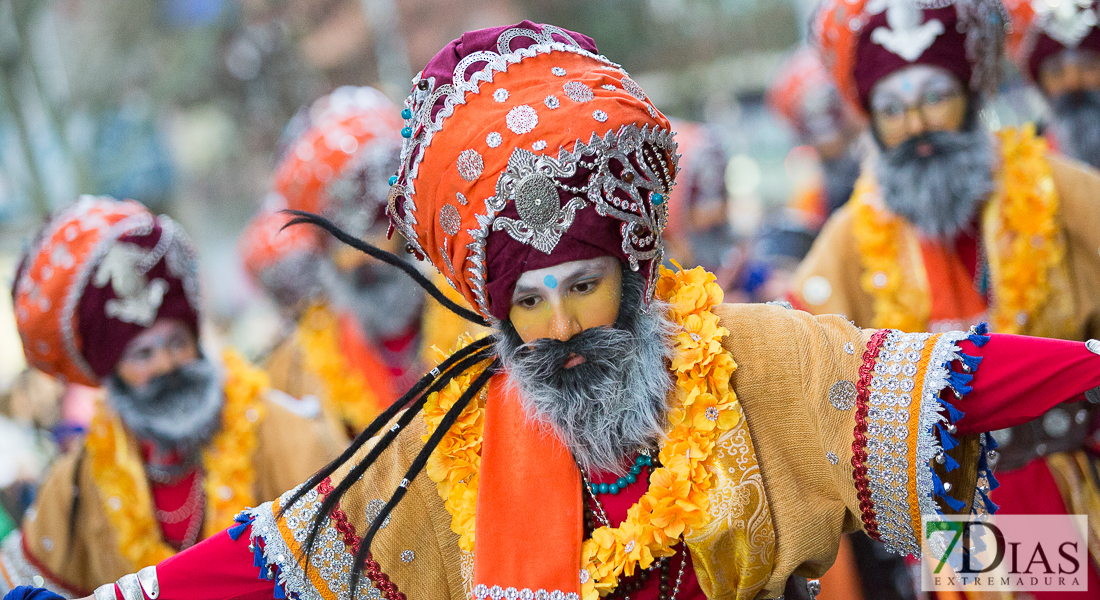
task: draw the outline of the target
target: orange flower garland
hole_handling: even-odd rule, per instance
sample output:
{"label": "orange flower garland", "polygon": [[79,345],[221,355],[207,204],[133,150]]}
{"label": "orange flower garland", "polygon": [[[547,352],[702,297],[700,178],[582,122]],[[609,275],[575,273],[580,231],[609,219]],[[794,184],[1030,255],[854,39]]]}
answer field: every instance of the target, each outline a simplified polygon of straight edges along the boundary
{"label": "orange flower garland", "polygon": [[[620,576],[650,567],[656,558],[671,556],[678,541],[708,521],[709,492],[716,482],[711,472],[715,444],[721,433],[739,425],[744,416],[729,381],[737,365],[720,342],[730,332],[719,325],[717,316],[710,310],[722,302],[723,293],[712,275],[700,267],[686,272],[680,267],[676,273],[662,267],[656,296],[669,304],[669,317],[681,328],[674,341],[675,353],[671,366],[677,382],[670,419],[668,438],[658,455],[663,466],[652,471],[648,492],[629,510],[626,520],[617,528],[600,527],[582,544],[581,563],[588,576],[582,578],[581,594],[584,600],[594,600],[615,590]],[[472,552],[484,405],[471,403],[431,457],[427,470],[452,517],[452,528],[460,537],[460,548]],[[479,371],[473,368],[442,391],[429,398],[424,412],[430,435],[445,413]]]}
{"label": "orange flower garland", "polygon": [[930,298],[903,276],[899,261],[898,241],[904,239],[903,220],[877,205],[881,202],[873,180],[868,177],[861,177],[856,186],[853,196],[856,200],[853,204],[854,215],[853,230],[858,245],[864,268],[860,283],[862,288],[870,294],[873,299],[874,316],[870,326],[880,329],[896,329],[906,332],[920,332],[926,330],[930,311]]}
{"label": "orange flower garland", "polygon": [[1003,201],[990,203],[987,209],[985,230],[999,246],[999,260],[990,262],[994,298],[991,316],[993,330],[1001,333],[1020,333],[1030,317],[1045,304],[1050,295],[1049,275],[1053,267],[1063,261],[1065,249],[1055,217],[1059,205],[1050,166],[1045,157],[1048,148],[1045,140],[1035,134],[1035,126],[1030,124],[1019,130],[1008,129],[998,132],[1004,156],[1003,180],[1004,184]]}
{"label": "orange flower garland", "polygon": [[[1056,218],[1058,200],[1049,164],[1046,159],[1047,143],[1035,134],[1033,124],[1019,130],[1008,128],[998,131],[1003,159],[1000,186],[986,206],[983,222],[983,241],[988,254],[991,273],[991,319],[994,330],[1001,333],[1019,333],[1032,315],[1045,304],[1050,294],[1049,273],[1064,258],[1064,244],[1060,238]],[[898,329],[909,333],[927,330],[930,301],[929,294],[902,273],[898,243],[906,238],[903,220],[883,209],[870,178],[861,178],[855,189],[853,230],[864,267],[861,284],[874,300],[873,327]]]}
{"label": "orange flower garland", "polygon": [[382,410],[379,406],[379,400],[360,371],[348,363],[339,345],[338,322],[336,315],[323,304],[317,304],[308,308],[299,321],[297,333],[308,369],[320,378],[327,391],[324,399],[326,411],[337,416],[356,431],[363,431]]}
{"label": "orange flower garland", "polygon": [[[203,452],[204,486],[207,502],[203,527],[205,539],[233,522],[234,515],[244,508],[255,505],[254,487],[255,477],[252,461],[256,445],[256,424],[265,416],[261,395],[269,387],[265,373],[248,364],[234,352],[226,351],[223,356],[227,376],[221,427]],[[153,509],[153,501],[140,456],[131,452],[126,432],[114,413],[101,404],[92,422],[86,444],[94,481],[121,553],[135,570],[158,563],[175,554],[175,550],[164,542]]]}

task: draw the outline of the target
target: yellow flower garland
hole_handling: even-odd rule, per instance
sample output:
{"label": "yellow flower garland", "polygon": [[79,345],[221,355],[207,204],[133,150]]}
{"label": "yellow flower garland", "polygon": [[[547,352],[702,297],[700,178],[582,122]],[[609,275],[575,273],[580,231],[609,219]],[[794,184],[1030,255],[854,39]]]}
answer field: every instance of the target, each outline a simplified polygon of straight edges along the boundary
{"label": "yellow flower garland", "polygon": [[[268,377],[232,351],[225,351],[223,358],[227,373],[221,428],[203,451],[204,487],[206,502],[203,531],[206,538],[231,524],[236,513],[255,504],[254,489],[255,477],[252,462],[257,443],[255,428],[266,412],[260,397],[268,387]],[[101,404],[93,419],[86,443],[93,478],[121,553],[134,570],[156,564],[175,554],[175,550],[164,542],[153,509],[153,501],[140,456],[132,452],[125,430],[114,413]]]}
{"label": "yellow flower garland", "polygon": [[869,177],[862,177],[857,183],[854,193],[854,212],[853,231],[857,241],[864,268],[860,281],[862,288],[872,296],[874,317],[870,326],[882,329],[890,328],[908,332],[926,331],[930,308],[930,299],[915,285],[903,276],[899,260],[898,241],[904,239],[904,222],[898,217],[874,204],[878,199],[875,193],[875,185]]}
{"label": "yellow flower garland", "polygon": [[[649,488],[618,528],[600,527],[582,544],[581,563],[588,576],[582,583],[582,599],[593,600],[615,591],[620,576],[650,567],[656,558],[671,556],[678,541],[708,521],[709,493],[717,481],[712,473],[714,446],[721,433],[739,425],[742,413],[729,381],[737,365],[720,342],[728,333],[711,310],[722,302],[723,293],[714,276],[700,267],[685,272],[679,265],[677,273],[661,267],[656,296],[669,304],[669,317],[679,326],[671,368],[677,379],[668,438],[658,454],[662,465],[651,474]],[[428,472],[452,517],[452,529],[460,536],[459,547],[472,552],[484,409],[483,400],[469,405],[429,460]],[[424,415],[430,434],[480,369],[472,369],[427,400]]]}
{"label": "yellow flower garland", "polygon": [[[1047,143],[1035,134],[1034,126],[1029,125],[1019,130],[1007,128],[998,132],[1003,158],[1001,184],[987,205],[984,215],[983,239],[991,267],[991,318],[994,330],[1003,333],[1019,333],[1023,322],[1046,302],[1050,294],[1049,273],[1064,257],[1064,248],[1058,236],[1056,215],[1058,201],[1049,164],[1046,159]],[[898,243],[906,238],[903,221],[877,204],[872,180],[864,178],[856,185],[853,229],[864,267],[861,285],[874,299],[874,316],[871,325],[876,328],[893,328],[911,332],[925,331],[928,327],[930,295],[902,273]],[[1004,236],[1011,237],[1010,243],[1001,243]]]}
{"label": "yellow flower garland", "polygon": [[1004,158],[1003,180],[1004,184],[1003,202],[988,205],[986,215],[986,230],[1003,248],[996,260],[990,260],[991,280],[994,291],[991,319],[994,330],[1001,333],[1020,333],[1024,324],[1048,301],[1051,289],[1049,277],[1053,267],[1063,261],[1065,249],[1055,217],[1058,209],[1058,199],[1050,166],[1045,156],[1048,150],[1046,141],[1036,135],[1034,125],[1027,125],[1019,131],[1007,130],[999,132]]}
{"label": "yellow flower garland", "polygon": [[339,344],[338,321],[337,316],[322,303],[308,308],[299,321],[297,333],[308,369],[320,378],[326,389],[325,407],[327,412],[336,415],[356,431],[364,430],[382,410],[377,397],[360,371],[349,364]]}

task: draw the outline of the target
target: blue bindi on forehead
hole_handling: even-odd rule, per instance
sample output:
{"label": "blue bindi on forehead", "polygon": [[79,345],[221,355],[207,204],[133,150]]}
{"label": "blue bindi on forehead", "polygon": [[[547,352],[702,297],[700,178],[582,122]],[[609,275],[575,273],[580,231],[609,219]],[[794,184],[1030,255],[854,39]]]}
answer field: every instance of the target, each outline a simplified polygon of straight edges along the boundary
{"label": "blue bindi on forehead", "polygon": [[549,288],[554,290],[558,286],[558,282],[556,278],[552,275],[546,275],[544,279],[544,284]]}
{"label": "blue bindi on forehead", "polygon": [[902,90],[907,93],[913,91],[914,87],[913,79],[909,78],[903,78],[900,83]]}

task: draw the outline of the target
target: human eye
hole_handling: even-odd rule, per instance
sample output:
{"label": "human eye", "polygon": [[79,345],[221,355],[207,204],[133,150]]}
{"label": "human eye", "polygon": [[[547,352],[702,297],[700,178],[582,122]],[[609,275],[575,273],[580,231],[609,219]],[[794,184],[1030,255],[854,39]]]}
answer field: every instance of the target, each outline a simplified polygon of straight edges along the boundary
{"label": "human eye", "polygon": [[882,117],[890,118],[894,118],[904,113],[905,109],[904,104],[899,101],[891,101],[893,102],[883,103],[876,108],[876,112]]}
{"label": "human eye", "polygon": [[589,277],[576,282],[572,287],[572,291],[579,294],[586,294],[595,290],[599,285],[601,281],[601,277]]}
{"label": "human eye", "polygon": [[526,309],[532,309],[538,306],[541,300],[540,296],[534,295],[528,295],[515,300],[514,305]]}

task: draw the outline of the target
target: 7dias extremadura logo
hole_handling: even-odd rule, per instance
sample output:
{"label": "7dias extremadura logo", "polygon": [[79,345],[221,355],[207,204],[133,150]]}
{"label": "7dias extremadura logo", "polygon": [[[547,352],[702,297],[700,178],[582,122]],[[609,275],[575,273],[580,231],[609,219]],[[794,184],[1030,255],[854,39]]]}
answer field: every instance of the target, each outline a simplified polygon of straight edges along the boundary
{"label": "7dias extremadura logo", "polygon": [[949,516],[923,519],[922,524],[924,540],[922,587],[925,591],[963,590],[968,591],[1087,591],[1088,570],[1088,521],[1086,515],[1004,515],[1000,516]]}

